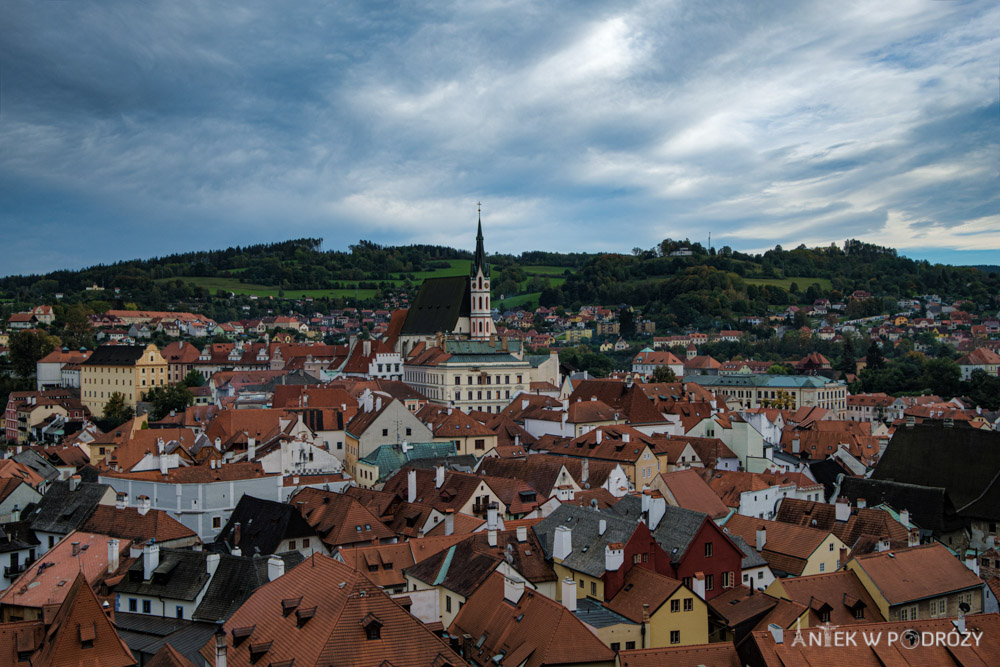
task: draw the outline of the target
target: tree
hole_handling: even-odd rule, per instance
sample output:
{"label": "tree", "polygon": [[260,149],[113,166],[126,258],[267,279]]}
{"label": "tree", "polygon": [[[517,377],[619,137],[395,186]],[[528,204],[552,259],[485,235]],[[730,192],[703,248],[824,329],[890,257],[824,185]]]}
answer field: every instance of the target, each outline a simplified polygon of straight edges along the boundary
{"label": "tree", "polygon": [[873,371],[877,371],[885,369],[886,365],[885,358],[877,339],[873,338],[868,348],[866,356],[866,367]]}
{"label": "tree", "polygon": [[1000,377],[992,375],[981,369],[974,370],[965,385],[965,391],[972,400],[979,406],[985,409],[992,410],[1000,409]]}
{"label": "tree", "polygon": [[843,336],[842,353],[841,358],[836,368],[844,373],[855,374],[857,371],[856,357],[853,338],[849,333]]}
{"label": "tree", "polygon": [[677,377],[674,371],[668,365],[663,365],[655,368],[652,374],[652,381],[659,383],[672,383],[677,382]]}
{"label": "tree", "polygon": [[56,349],[60,341],[56,338],[40,331],[22,331],[13,335],[10,340],[9,353],[14,373],[22,378],[30,377],[35,371],[37,361]]}
{"label": "tree", "polygon": [[961,369],[953,360],[946,358],[934,358],[926,361],[919,382],[925,387],[930,388],[933,393],[946,398],[955,397],[961,390],[960,380],[961,376]]}
{"label": "tree", "polygon": [[194,398],[189,388],[181,383],[171,385],[155,387],[146,392],[145,400],[153,405],[150,414],[152,421],[160,421],[172,411],[180,412],[193,403]]}
{"label": "tree", "polygon": [[636,329],[634,315],[632,308],[624,307],[619,312],[620,336],[626,339],[634,337]]}
{"label": "tree", "polygon": [[122,424],[130,419],[134,416],[134,409],[130,406],[126,404],[125,396],[120,392],[113,392],[104,407],[104,419],[112,428]]}
{"label": "tree", "polygon": [[205,378],[199,370],[191,369],[184,377],[180,383],[186,387],[199,387],[205,385]]}

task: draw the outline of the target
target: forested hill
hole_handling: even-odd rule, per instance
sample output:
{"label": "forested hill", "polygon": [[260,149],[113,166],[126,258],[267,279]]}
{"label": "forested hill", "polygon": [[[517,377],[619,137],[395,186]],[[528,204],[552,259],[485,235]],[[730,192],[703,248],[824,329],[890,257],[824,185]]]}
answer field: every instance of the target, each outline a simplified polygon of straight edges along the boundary
{"label": "forested hill", "polygon": [[[494,293],[503,307],[537,304],[570,307],[586,304],[638,306],[661,327],[734,323],[742,316],[767,314],[784,305],[810,303],[817,299],[844,300],[857,289],[870,292],[874,299],[850,302],[851,315],[863,316],[888,310],[887,300],[937,293],[945,302],[966,301],[981,312],[995,307],[1000,285],[999,275],[974,268],[937,265],[902,257],[894,250],[850,240],[842,246],[785,250],[779,246],[758,256],[737,252],[728,247],[707,249],[695,242],[666,240],[653,249],[636,249],[630,254],[604,254],[525,252],[519,255],[491,255]],[[297,299],[307,297],[332,303],[375,304],[394,292],[412,290],[426,277],[467,273],[471,259],[470,251],[431,245],[382,246],[362,240],[345,251],[322,251],[322,239],[306,238],[283,242],[179,254],[91,267],[78,271],[56,271],[43,276],[12,276],[0,279],[0,291],[7,313],[26,306],[52,302],[61,293],[64,303],[107,302],[117,307],[166,308],[208,303],[234,295]]]}

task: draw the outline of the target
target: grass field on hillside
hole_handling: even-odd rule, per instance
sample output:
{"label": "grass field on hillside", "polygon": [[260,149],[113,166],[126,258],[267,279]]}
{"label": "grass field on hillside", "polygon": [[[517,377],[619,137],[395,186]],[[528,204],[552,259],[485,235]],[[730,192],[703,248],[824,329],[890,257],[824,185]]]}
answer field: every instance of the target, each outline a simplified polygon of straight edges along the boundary
{"label": "grass field on hillside", "polygon": [[[218,290],[237,294],[261,297],[279,297],[279,287],[249,283],[241,283],[237,278],[209,277],[182,277],[183,281],[208,290],[213,294]],[[356,291],[352,289],[311,290],[289,289],[285,291],[285,298],[298,298],[303,296],[313,298],[339,297],[344,298],[357,298],[364,299],[373,297],[376,290],[370,289],[361,289]],[[178,278],[163,279],[172,281]]]}
{"label": "grass field on hillside", "polygon": [[518,307],[537,307],[541,292],[533,292],[526,294],[520,295],[507,298],[502,301],[497,300],[493,305],[502,311]]}

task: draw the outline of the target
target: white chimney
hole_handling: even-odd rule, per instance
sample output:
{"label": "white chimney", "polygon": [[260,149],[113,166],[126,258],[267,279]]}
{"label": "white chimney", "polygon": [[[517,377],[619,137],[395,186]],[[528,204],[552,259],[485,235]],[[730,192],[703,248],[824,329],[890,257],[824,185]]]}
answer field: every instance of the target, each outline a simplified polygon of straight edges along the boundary
{"label": "white chimney", "polygon": [[599,428],[597,429],[596,430],[596,444],[601,444],[602,440],[602,432]]}
{"label": "white chimney", "polygon": [[835,511],[836,521],[847,522],[851,515],[851,505],[847,498],[840,497],[836,502]]}
{"label": "white chimney", "polygon": [[142,554],[142,545],[136,541],[130,542],[130,558],[134,559],[138,559]]}
{"label": "white chimney", "polygon": [[599,535],[604,535],[605,531],[606,533],[607,524],[605,519],[600,519],[598,523],[598,529]]}
{"label": "white chimney", "polygon": [[628,433],[623,433],[621,437],[622,442],[626,444],[630,443],[630,434]]}
{"label": "white chimney", "polygon": [[79,487],[81,480],[80,475],[74,475],[69,478],[69,488],[70,492],[75,492]]}
{"label": "white chimney", "polygon": [[[454,534],[454,509],[449,508],[445,510],[445,527],[444,529],[446,537]],[[495,534],[494,536],[494,542],[495,540]]]}
{"label": "white chimney", "polygon": [[206,558],[206,571],[210,578],[213,576],[216,571],[220,561],[221,556],[217,553],[209,553]]}
{"label": "white chimney", "polygon": [[159,566],[159,545],[152,541],[143,546],[143,579],[147,581],[151,579],[153,571]]}
{"label": "white chimney", "polygon": [[122,493],[116,494],[116,509],[123,510],[127,508],[127,495]]}
{"label": "white chimney", "polygon": [[157,438],[157,455],[162,456],[165,452],[165,444],[162,438]]}
{"label": "white chimney", "polygon": [[382,400],[381,396],[377,397],[376,396],[375,406],[375,410],[376,412],[381,411],[382,407]]}
{"label": "white chimney", "polygon": [[766,526],[761,524],[756,531],[756,551],[761,552],[766,544]]}
{"label": "white chimney", "polygon": [[169,468],[168,467],[168,460],[164,454],[159,454],[158,458],[160,473],[163,477],[167,476]]}
{"label": "white chimney", "polygon": [[979,561],[976,554],[972,552],[967,552],[965,556],[965,566],[978,576],[980,575]]}
{"label": "white chimney", "polygon": [[281,558],[275,555],[273,555],[268,558],[267,564],[268,572],[268,580],[273,581],[284,575],[285,570],[285,563]]}
{"label": "white chimney", "polygon": [[624,562],[624,546],[620,543],[612,543],[605,546],[605,569],[610,572],[619,570]]}
{"label": "white chimney", "polygon": [[118,569],[120,564],[119,559],[119,546],[120,544],[118,539],[111,539],[107,541],[108,555],[108,566],[107,570],[109,575],[114,574]]}
{"label": "white chimney", "polygon": [[504,600],[516,605],[519,601],[524,592],[525,584],[524,580],[517,580],[509,578],[505,576],[504,579]]}
{"label": "white chimney", "polygon": [[862,498],[857,498],[856,503],[856,507],[859,509],[863,509],[867,508],[867,504],[866,499]]}
{"label": "white chimney", "polygon": [[215,652],[216,656],[215,660],[214,667],[227,667],[227,636],[223,628],[223,625],[220,624],[214,636],[215,640]]}
{"label": "white chimney", "polygon": [[139,515],[144,516],[150,511],[151,505],[150,498],[144,495],[139,497],[137,506]]}
{"label": "white chimney", "polygon": [[655,530],[665,514],[666,510],[666,500],[661,497],[659,498],[650,498],[650,509],[648,517],[650,530]]}
{"label": "white chimney", "polygon": [[498,540],[497,532],[498,524],[498,509],[494,503],[491,503],[488,508],[488,512],[487,529],[489,546],[496,547]]}
{"label": "white chimney", "polygon": [[910,519],[910,515],[908,509],[904,509],[899,511],[899,522],[905,527],[909,527]]}
{"label": "white chimney", "polygon": [[705,599],[705,575],[701,572],[696,572],[692,580],[692,589],[695,594],[702,599]]}
{"label": "white chimney", "polygon": [[522,399],[521,404],[521,409],[522,411],[526,410],[529,406],[530,401],[526,399]]}
{"label": "white chimney", "polygon": [[234,556],[242,556],[242,551],[240,547],[236,546],[231,549],[230,553]]}
{"label": "white chimney", "polygon": [[416,484],[416,477],[417,475],[416,470],[410,469],[407,474],[407,503],[415,503],[417,491]]}
{"label": "white chimney", "polygon": [[435,467],[435,488],[440,489],[443,485],[445,481],[445,468],[442,464]]}
{"label": "white chimney", "polygon": [[568,557],[572,551],[572,530],[564,525],[560,525],[555,528],[553,540],[553,559],[561,561]]}
{"label": "white chimney", "polygon": [[589,459],[583,459],[581,466],[581,475],[580,484],[585,485],[589,482]]}
{"label": "white chimney", "polygon": [[248,437],[247,460],[252,462],[255,458],[256,450],[256,441],[255,437]]}
{"label": "white chimney", "polygon": [[575,612],[577,608],[577,589],[576,582],[570,578],[561,580],[561,594],[562,604],[571,612]]}
{"label": "white chimney", "polygon": [[221,439],[220,437],[216,437],[214,443],[215,449],[221,452],[222,450],[222,444]]}
{"label": "white chimney", "polygon": [[516,538],[519,543],[523,543],[527,541],[527,527],[522,525],[516,528]]}
{"label": "white chimney", "polygon": [[909,547],[919,546],[920,542],[920,537],[919,528],[914,527],[909,530],[908,535],[908,539],[907,543]]}
{"label": "white chimney", "polygon": [[779,625],[772,623],[768,625],[768,627],[773,639],[776,644],[783,644],[783,628]]}

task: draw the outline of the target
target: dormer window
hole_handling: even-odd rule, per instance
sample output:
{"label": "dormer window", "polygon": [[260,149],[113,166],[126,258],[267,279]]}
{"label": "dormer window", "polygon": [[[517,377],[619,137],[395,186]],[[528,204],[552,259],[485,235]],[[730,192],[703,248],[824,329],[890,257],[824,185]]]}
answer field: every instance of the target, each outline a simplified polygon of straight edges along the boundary
{"label": "dormer window", "polygon": [[368,613],[360,623],[365,630],[367,640],[377,640],[381,638],[381,629],[383,624],[379,618],[372,613]]}

